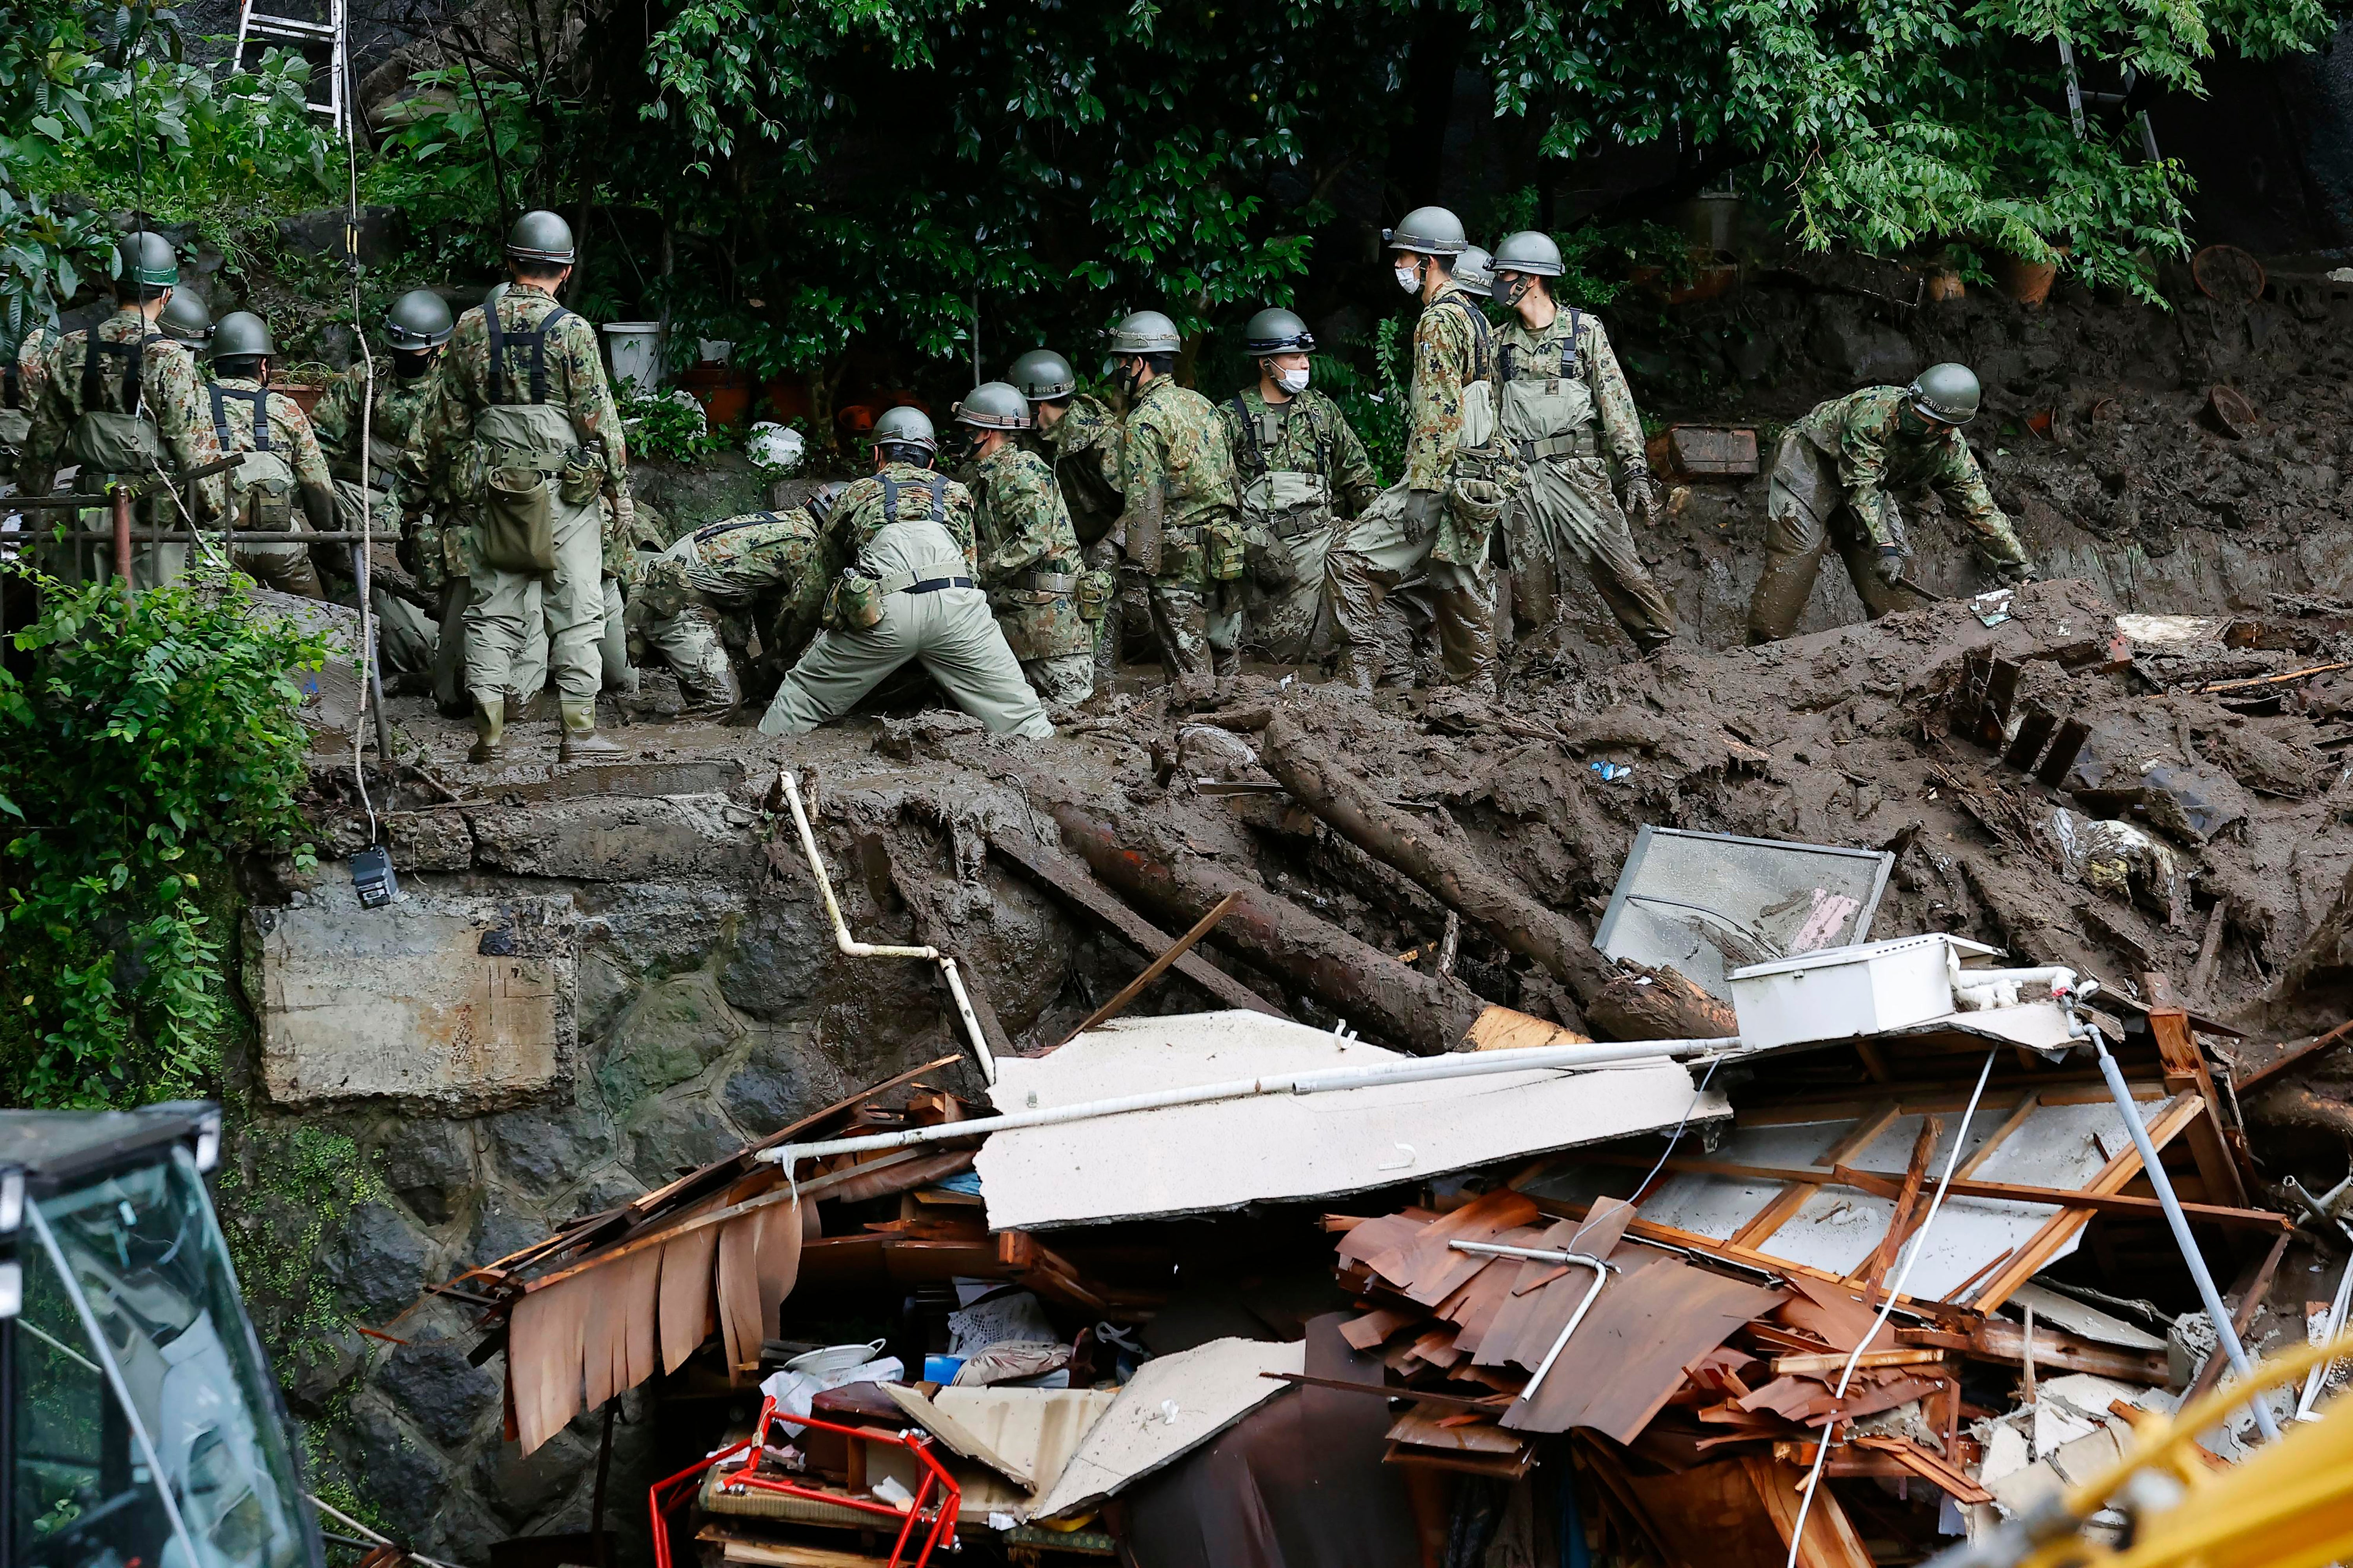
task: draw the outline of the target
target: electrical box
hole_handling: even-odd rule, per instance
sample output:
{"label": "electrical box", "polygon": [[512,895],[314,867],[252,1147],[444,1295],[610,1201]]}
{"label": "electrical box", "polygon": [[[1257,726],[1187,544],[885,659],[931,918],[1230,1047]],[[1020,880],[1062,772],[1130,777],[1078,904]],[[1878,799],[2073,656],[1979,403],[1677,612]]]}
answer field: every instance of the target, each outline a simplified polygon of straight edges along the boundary
{"label": "electrical box", "polygon": [[1733,970],[1727,978],[1743,1042],[1755,1047],[1836,1040],[1902,1029],[1946,1016],[1956,1011],[1949,975],[1953,955],[1988,955],[2000,951],[1984,944],[1940,932],[1822,950]]}

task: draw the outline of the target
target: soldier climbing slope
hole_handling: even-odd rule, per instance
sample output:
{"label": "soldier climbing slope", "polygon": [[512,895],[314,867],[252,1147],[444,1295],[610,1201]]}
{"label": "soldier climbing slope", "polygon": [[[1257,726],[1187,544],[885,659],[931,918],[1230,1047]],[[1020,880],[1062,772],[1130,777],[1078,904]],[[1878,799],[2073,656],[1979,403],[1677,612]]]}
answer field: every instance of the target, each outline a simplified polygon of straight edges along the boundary
{"label": "soldier climbing slope", "polygon": [[1331,628],[1319,623],[1325,558],[1339,521],[1362,515],[1381,489],[1365,448],[1335,403],[1310,386],[1309,355],[1315,341],[1302,319],[1288,310],[1271,308],[1254,314],[1246,329],[1246,346],[1256,361],[1260,380],[1219,406],[1239,480],[1247,572],[1239,587],[1242,647],[1279,663],[1295,663],[1314,657]]}
{"label": "soldier climbing slope", "polygon": [[[58,467],[79,463],[80,492],[208,466],[222,457],[195,360],[185,347],[159,334],[153,325],[174,293],[179,276],[176,254],[162,235],[141,229],[127,236],[116,247],[112,290],[117,310],[105,321],[52,342],[37,375],[24,375],[26,390],[37,393],[19,471],[19,489],[28,494],[50,493]],[[185,567],[185,545],[142,545],[133,553],[135,584],[145,588],[177,576]],[[152,527],[184,525],[172,487],[157,486],[139,504],[139,519]],[[223,506],[222,479],[216,475],[195,482],[195,521],[210,523]],[[60,574],[79,574],[79,551],[62,563]],[[102,552],[88,555],[98,575],[108,574]]]}
{"label": "soldier climbing slope", "polygon": [[478,763],[501,760],[511,669],[527,631],[527,590],[540,584],[549,635],[551,672],[559,692],[564,762],[614,757],[623,749],[596,733],[596,700],[606,677],[601,652],[608,607],[603,584],[607,521],[625,539],[634,524],[624,437],[592,327],[554,299],[572,270],[575,237],[558,215],[536,210],[518,218],[507,239],[512,287],[458,324],[407,460],[423,475],[447,471],[455,500],[479,509],[463,538],[470,600],[464,612],[466,679],[475,711]]}
{"label": "soldier climbing slope", "polygon": [[875,474],[850,485],[836,500],[828,528],[853,560],[829,590],[822,629],[779,687],[759,726],[765,734],[802,733],[846,713],[882,679],[911,660],[919,660],[959,709],[981,718],[992,731],[1043,739],[1054,731],[988,610],[987,595],[976,586],[971,497],[965,488],[933,470],[938,445],[930,420],[918,408],[898,407],[886,411],[873,426]]}
{"label": "soldier climbing slope", "polygon": [[2005,584],[2031,580],[2033,574],[2021,542],[1990,494],[1960,428],[1978,414],[1982,395],[1977,376],[1967,366],[1947,363],[1929,366],[1907,387],[1873,386],[1822,403],[1789,429],[1781,441],[1768,490],[1767,563],[1751,599],[1747,638],[1752,646],[1789,637],[1803,611],[1827,550],[1836,547],[1872,619],[1929,602],[1905,576],[1911,550],[1891,492],[1934,490],[1959,509],[1985,564]]}
{"label": "soldier climbing slope", "polygon": [[[268,390],[274,340],[260,316],[238,310],[224,317],[214,331],[213,380],[204,388],[217,442],[224,455],[246,454],[246,460],[228,475],[229,512],[237,531],[296,533],[332,531],[336,524],[332,480],[309,418],[290,396]],[[231,548],[231,561],[240,569],[274,589],[311,598],[326,597],[307,543],[263,544],[238,540]]]}
{"label": "soldier climbing slope", "polygon": [[782,512],[764,510],[730,517],[691,531],[649,561],[628,602],[628,623],[676,674],[691,710],[726,711],[740,704],[744,696],[723,636],[721,614],[793,598],[822,557],[821,535],[835,493],[845,487],[830,486],[798,507]]}
{"label": "soldier climbing slope", "polygon": [[1121,491],[1123,428],[1120,411],[1096,394],[1077,391],[1075,373],[1062,355],[1041,348],[1021,355],[1010,367],[1007,379],[1029,400],[1034,426],[1024,444],[1033,444],[1052,467],[1088,568],[1104,573],[1113,586],[1093,624],[1096,690],[1105,689],[1116,668],[1122,632],[1124,594],[1119,585],[1120,551],[1112,532],[1124,504]]}
{"label": "soldier climbing slope", "polygon": [[[1556,574],[1571,560],[1581,565],[1638,649],[1647,655],[1668,644],[1676,630],[1672,605],[1652,581],[1636,548],[1629,519],[1649,525],[1659,508],[1657,488],[1649,474],[1641,419],[1601,321],[1575,306],[1563,309],[1551,292],[1565,268],[1557,247],[1548,235],[1526,230],[1502,240],[1493,260],[1495,298],[1515,315],[1497,334],[1500,436],[1519,474],[1503,527],[1517,625],[1531,631],[1555,620]],[[1610,489],[1611,464],[1619,473],[1617,497]]]}
{"label": "soldier climbing slope", "polygon": [[1490,536],[1507,498],[1508,467],[1494,420],[1493,332],[1473,296],[1451,277],[1454,260],[1469,248],[1461,224],[1452,212],[1432,205],[1410,211],[1387,237],[1398,284],[1422,303],[1415,329],[1405,476],[1361,516],[1343,528],[1326,561],[1326,589],[1346,649],[1343,676],[1362,689],[1408,672],[1407,629],[1391,596],[1409,579],[1425,574],[1433,595],[1445,681],[1491,692],[1494,689],[1493,627],[1489,565]]}
{"label": "soldier climbing slope", "polygon": [[1052,468],[1016,439],[1032,423],[1029,402],[1018,389],[1000,381],[980,384],[956,406],[955,420],[974,431],[976,522],[980,586],[987,593],[999,629],[1031,685],[1047,702],[1071,707],[1085,701],[1094,690],[1093,633],[1084,612],[1109,598],[1101,578],[1090,591],[1075,533]]}

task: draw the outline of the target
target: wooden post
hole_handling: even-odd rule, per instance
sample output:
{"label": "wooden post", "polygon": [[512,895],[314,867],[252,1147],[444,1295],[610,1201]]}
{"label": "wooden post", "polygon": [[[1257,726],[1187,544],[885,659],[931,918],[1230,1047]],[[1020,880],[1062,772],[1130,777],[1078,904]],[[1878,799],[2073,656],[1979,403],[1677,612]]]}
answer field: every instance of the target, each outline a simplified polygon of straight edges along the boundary
{"label": "wooden post", "polygon": [[2247,1207],[2246,1190],[2224,1137],[2221,1101],[2207,1065],[2196,1043],[2187,1012],[2179,1005],[2167,976],[2149,973],[2143,975],[2144,988],[2152,1002],[2147,1023],[2159,1052],[2166,1088],[2172,1093],[2194,1092],[2206,1103],[2207,1115],[2189,1130],[2189,1144],[2209,1202],[2234,1207]]}
{"label": "wooden post", "polygon": [[112,543],[115,570],[126,597],[135,593],[132,570],[131,516],[131,491],[120,484],[111,487],[109,493],[111,511]]}

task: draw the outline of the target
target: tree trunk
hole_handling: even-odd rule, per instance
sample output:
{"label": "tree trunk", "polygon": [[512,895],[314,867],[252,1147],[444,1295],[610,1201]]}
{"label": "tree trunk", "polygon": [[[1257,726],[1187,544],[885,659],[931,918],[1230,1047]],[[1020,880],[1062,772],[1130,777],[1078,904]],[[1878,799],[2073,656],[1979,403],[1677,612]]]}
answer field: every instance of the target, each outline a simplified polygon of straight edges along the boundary
{"label": "tree trunk", "polygon": [[1153,843],[1140,828],[1113,825],[1064,803],[1052,808],[1065,841],[1106,884],[1148,905],[1173,925],[1189,925],[1229,891],[1241,891],[1242,900],[1212,932],[1209,940],[1313,995],[1366,1036],[1419,1054],[1437,1054],[1457,1048],[1487,1004],[1460,982],[1418,972],[1208,858]]}
{"label": "tree trunk", "polygon": [[1598,996],[1583,1007],[1588,1024],[1604,1038],[1633,1040],[1729,1037],[1740,1033],[1735,1010],[1669,965],[1655,969],[1630,964],[1628,971],[1613,977]]}

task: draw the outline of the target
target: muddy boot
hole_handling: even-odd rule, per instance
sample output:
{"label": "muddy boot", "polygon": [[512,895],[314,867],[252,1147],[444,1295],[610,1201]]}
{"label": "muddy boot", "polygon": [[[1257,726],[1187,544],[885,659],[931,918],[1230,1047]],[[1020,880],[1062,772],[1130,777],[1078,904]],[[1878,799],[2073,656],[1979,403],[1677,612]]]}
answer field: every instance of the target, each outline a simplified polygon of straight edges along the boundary
{"label": "muddy boot", "polygon": [[505,704],[504,697],[477,698],[473,700],[473,717],[478,739],[469,753],[469,762],[478,764],[495,764],[504,760],[503,747]]}
{"label": "muddy boot", "polygon": [[565,763],[604,761],[626,756],[626,748],[596,733],[595,699],[563,699],[561,704],[562,737],[558,761]]}
{"label": "muddy boot", "polygon": [[1446,588],[1435,596],[1445,682],[1490,696],[1496,691],[1495,660],[1492,611],[1485,595],[1475,584]]}
{"label": "muddy boot", "polygon": [[681,718],[728,713],[742,703],[743,698],[741,684],[731,664],[722,663],[715,667],[708,679],[697,681],[691,686],[681,679],[681,691],[688,700],[679,714]]}
{"label": "muddy boot", "polygon": [[1343,649],[1335,670],[1335,681],[1359,693],[1369,694],[1377,688],[1385,664],[1377,648],[1361,644],[1350,643]]}

